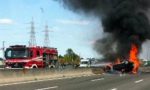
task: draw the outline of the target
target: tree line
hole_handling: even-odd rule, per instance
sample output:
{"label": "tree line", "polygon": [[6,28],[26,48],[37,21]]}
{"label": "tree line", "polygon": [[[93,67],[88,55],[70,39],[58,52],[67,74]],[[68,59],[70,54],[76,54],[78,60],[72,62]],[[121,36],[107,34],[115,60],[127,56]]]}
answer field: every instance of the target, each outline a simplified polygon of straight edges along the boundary
{"label": "tree line", "polygon": [[63,55],[60,55],[58,56],[60,64],[65,65],[73,65],[78,67],[80,62],[80,56],[74,52],[71,48],[69,48],[66,50],[66,54],[62,56]]}

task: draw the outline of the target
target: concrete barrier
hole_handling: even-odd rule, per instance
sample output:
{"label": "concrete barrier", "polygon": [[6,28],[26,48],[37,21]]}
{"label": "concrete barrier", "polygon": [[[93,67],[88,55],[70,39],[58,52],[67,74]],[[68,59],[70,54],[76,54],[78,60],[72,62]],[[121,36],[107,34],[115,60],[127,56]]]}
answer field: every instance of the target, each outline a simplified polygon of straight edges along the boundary
{"label": "concrete barrier", "polygon": [[93,75],[93,74],[90,68],[79,68],[77,69],[73,69],[67,70],[69,69],[62,70],[58,69],[60,70],[50,69],[33,69],[29,70],[25,69],[1,69],[0,72],[0,84],[5,83],[15,82],[24,81],[36,80],[47,79],[55,79],[65,77],[73,77],[80,76],[89,75]]}

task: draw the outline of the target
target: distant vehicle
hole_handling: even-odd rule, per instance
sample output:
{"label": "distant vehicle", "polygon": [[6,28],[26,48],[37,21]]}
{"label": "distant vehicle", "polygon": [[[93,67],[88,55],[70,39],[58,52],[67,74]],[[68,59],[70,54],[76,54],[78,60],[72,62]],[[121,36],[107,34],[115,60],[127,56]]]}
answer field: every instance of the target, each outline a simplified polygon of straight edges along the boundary
{"label": "distant vehicle", "polygon": [[24,45],[13,45],[15,46],[11,46],[7,48],[6,47],[5,56],[6,60],[5,61],[5,68],[28,68],[26,69],[33,68],[41,68],[52,67],[56,67],[58,60],[58,53],[56,48],[42,47],[37,46],[33,47],[28,47]]}
{"label": "distant vehicle", "polygon": [[80,64],[79,68],[80,67],[90,67],[90,63],[89,59],[81,59]]}

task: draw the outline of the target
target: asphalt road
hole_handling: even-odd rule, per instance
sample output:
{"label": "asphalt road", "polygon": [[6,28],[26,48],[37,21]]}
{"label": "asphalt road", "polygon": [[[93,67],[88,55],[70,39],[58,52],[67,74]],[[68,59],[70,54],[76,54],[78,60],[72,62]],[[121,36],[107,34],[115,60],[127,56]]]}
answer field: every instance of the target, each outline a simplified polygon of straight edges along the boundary
{"label": "asphalt road", "polygon": [[100,75],[88,76],[72,78],[61,79],[61,78],[58,80],[50,80],[32,81],[16,83],[6,84],[0,84],[0,90],[150,90],[150,74],[148,73],[135,75],[131,75],[125,74],[127,75],[111,74]]}

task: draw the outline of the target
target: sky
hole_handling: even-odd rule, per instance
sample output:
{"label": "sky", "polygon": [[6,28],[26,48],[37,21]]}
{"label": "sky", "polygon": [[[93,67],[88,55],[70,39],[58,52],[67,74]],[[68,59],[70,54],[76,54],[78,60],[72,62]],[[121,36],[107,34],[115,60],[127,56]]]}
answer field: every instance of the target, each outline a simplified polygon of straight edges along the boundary
{"label": "sky", "polygon": [[44,31],[46,23],[49,27],[49,38],[50,42],[49,45],[50,47],[54,47],[58,49],[59,54],[63,55],[67,52],[65,51],[69,48],[73,48],[74,52],[85,58],[94,57],[98,57],[97,53],[93,50],[93,44],[98,38],[102,36],[102,27],[98,22],[96,18],[92,17],[87,17],[87,16],[75,13],[63,7],[63,5],[53,0],[0,0],[0,29],[0,47],[2,47],[2,42],[5,41],[5,47],[7,47],[11,45],[27,45],[28,47],[28,43],[30,38],[30,23],[33,17],[33,20],[35,24],[35,29],[36,35],[35,33],[36,38],[36,42],[38,46],[43,46],[44,44]]}
{"label": "sky", "polygon": [[[84,58],[101,57],[94,51],[93,46],[94,42],[98,39],[102,37],[103,37],[103,29],[101,24],[96,17],[87,16],[82,14],[78,14],[71,11],[63,7],[63,5],[53,0],[0,0],[0,30],[0,48],[2,48],[2,44],[3,40],[5,42],[5,46],[6,48],[10,46],[11,45],[29,45],[30,34],[31,26],[30,22],[33,20],[35,25],[35,29],[36,35],[35,33],[36,38],[36,42],[38,46],[43,46],[44,44],[44,40],[45,36],[44,35],[45,25],[47,24],[49,27],[49,45],[50,47],[54,47],[58,49],[59,54],[63,55],[65,54],[67,49],[71,47],[74,51],[76,53],[82,57]],[[149,46],[150,44],[150,40],[143,45],[142,55],[140,53],[140,57],[145,59],[150,58],[150,53],[148,52],[150,48]],[[0,50],[0,57],[2,57],[2,50]]]}

